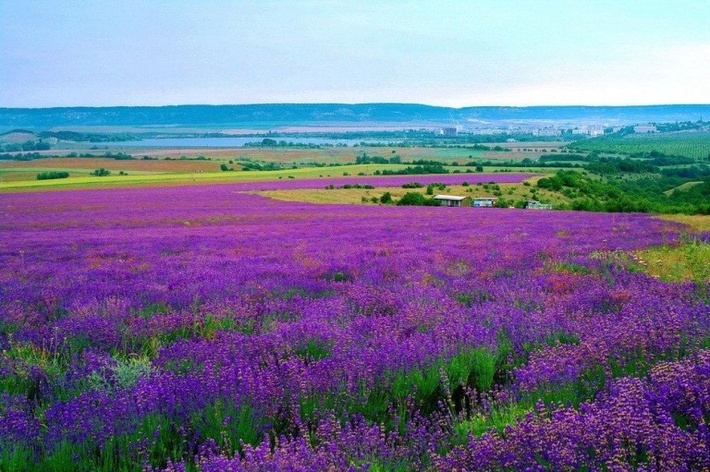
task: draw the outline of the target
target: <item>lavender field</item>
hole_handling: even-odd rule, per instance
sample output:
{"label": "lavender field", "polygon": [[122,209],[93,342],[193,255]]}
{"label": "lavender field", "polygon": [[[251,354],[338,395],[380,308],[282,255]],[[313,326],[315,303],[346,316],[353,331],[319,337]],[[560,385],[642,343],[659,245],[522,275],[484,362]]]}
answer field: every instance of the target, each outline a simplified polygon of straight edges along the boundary
{"label": "lavender field", "polygon": [[490,209],[300,204],[245,194],[246,184],[204,186],[0,194],[0,470],[376,470],[707,470],[710,466],[710,293],[709,284],[661,282],[628,266],[625,252],[660,244],[676,244],[683,226],[636,214],[606,214]]}

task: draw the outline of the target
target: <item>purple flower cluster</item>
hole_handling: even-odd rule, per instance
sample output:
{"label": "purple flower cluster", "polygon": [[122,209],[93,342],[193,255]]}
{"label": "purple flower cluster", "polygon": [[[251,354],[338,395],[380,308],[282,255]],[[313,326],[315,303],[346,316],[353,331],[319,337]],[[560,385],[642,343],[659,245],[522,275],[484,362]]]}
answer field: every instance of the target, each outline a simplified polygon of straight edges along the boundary
{"label": "purple flower cluster", "polygon": [[[206,186],[98,190],[2,195],[0,212],[0,458],[21,447],[31,451],[38,464],[68,444],[77,451],[107,451],[122,447],[148,467],[183,469],[189,461],[206,470],[362,470],[403,466],[413,469],[559,468],[637,466],[666,469],[705,467],[707,455],[689,453],[707,440],[708,402],[707,351],[701,351],[710,334],[708,287],[666,283],[625,270],[610,254],[678,240],[678,227],[647,216],[493,209],[319,205],[275,201],[243,193],[250,183]],[[548,404],[499,435],[490,433],[458,445],[454,429],[476,409],[494,383],[497,397],[520,403],[547,398]],[[562,387],[589,393],[556,409],[555,396]],[[499,182],[510,173],[484,177]],[[485,176],[457,174],[463,181]]]}
{"label": "purple flower cluster", "polygon": [[710,431],[707,424],[710,414],[710,351],[704,349],[688,360],[676,362],[662,362],[656,365],[647,379],[623,378],[615,381],[595,402],[582,404],[579,409],[567,408],[548,409],[541,405],[516,425],[507,428],[502,435],[491,433],[479,438],[470,437],[467,444],[455,448],[444,457],[434,459],[435,468],[439,470],[577,470],[581,469],[604,470],[705,470],[710,467]]}

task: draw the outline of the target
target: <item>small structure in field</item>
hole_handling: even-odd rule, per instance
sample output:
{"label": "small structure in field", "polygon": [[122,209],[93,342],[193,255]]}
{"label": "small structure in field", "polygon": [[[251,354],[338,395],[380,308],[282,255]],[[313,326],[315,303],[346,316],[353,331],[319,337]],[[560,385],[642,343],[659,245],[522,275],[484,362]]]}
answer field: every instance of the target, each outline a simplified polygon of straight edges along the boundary
{"label": "small structure in field", "polygon": [[497,198],[493,197],[474,197],[473,202],[473,207],[492,207],[496,204],[497,200]]}
{"label": "small structure in field", "polygon": [[656,126],[652,124],[648,124],[646,125],[638,125],[634,126],[633,131],[634,129],[634,133],[643,133],[641,134],[650,133],[655,133],[658,131]]}
{"label": "small structure in field", "polygon": [[471,206],[471,201],[470,197],[459,196],[445,195],[437,195],[432,198],[438,202],[440,206],[453,207],[460,207]]}
{"label": "small structure in field", "polygon": [[526,209],[543,210],[551,210],[553,205],[549,204],[544,204],[538,201],[534,200],[529,200],[528,202],[527,200],[525,207]]}

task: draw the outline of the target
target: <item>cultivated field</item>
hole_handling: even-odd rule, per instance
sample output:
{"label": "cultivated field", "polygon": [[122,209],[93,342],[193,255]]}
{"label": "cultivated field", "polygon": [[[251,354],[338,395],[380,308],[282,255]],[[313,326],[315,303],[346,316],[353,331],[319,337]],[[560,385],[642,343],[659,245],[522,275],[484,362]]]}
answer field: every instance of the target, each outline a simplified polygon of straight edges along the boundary
{"label": "cultivated field", "polygon": [[704,132],[677,132],[679,133],[645,134],[636,134],[620,137],[601,137],[572,143],[569,147],[576,150],[631,154],[636,153],[648,153],[656,151],[669,155],[677,155],[706,160],[710,155],[710,133]]}
{"label": "cultivated field", "polygon": [[[156,187],[2,193],[0,207],[0,470],[154,470],[593,470],[626,469],[702,470],[710,468],[710,303],[708,280],[674,283],[647,275],[639,255],[648,248],[702,244],[686,225],[643,215],[370,205],[320,205],[279,201],[248,193],[265,190],[326,192],[322,184],[374,181],[375,176],[344,176],[340,166],[332,178],[307,175],[332,169],[297,169],[304,174],[266,180]],[[450,186],[494,177],[480,174],[380,177],[378,188],[396,188],[409,181],[445,181]],[[518,186],[527,175],[495,174],[501,185]]]}

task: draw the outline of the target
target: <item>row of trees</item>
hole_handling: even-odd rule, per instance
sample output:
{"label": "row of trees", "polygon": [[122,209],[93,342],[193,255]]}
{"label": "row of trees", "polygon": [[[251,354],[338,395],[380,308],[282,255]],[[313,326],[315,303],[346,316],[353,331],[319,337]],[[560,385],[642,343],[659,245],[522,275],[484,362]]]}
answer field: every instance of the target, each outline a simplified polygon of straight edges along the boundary
{"label": "row of trees", "polygon": [[16,143],[0,144],[0,152],[9,152],[32,151],[42,151],[50,149],[50,145],[48,142],[40,141],[33,141],[29,140],[23,143]]}
{"label": "row of trees", "polygon": [[46,172],[42,172],[37,174],[36,179],[38,180],[42,180],[61,179],[69,177],[69,173],[65,171],[50,171]]}

